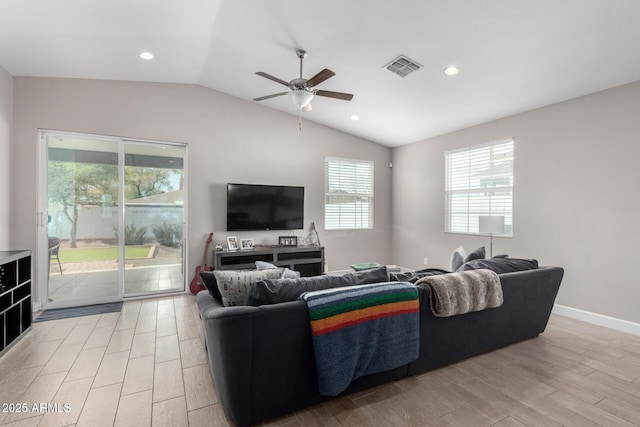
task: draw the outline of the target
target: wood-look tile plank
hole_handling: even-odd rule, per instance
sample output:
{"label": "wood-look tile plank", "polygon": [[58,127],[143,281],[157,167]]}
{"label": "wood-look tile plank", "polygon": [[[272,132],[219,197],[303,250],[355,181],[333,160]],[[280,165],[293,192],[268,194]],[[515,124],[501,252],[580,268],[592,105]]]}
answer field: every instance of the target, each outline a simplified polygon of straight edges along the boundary
{"label": "wood-look tile plank", "polygon": [[183,376],[185,393],[187,406],[187,410],[190,411],[215,404],[219,402],[208,365],[200,365],[183,369]]}
{"label": "wood-look tile plank", "polygon": [[634,425],[618,417],[595,406],[580,400],[564,392],[559,391],[548,396],[548,398],[558,405],[584,417],[591,421],[603,426],[612,427],[634,427]]}
{"label": "wood-look tile plank", "polygon": [[148,390],[133,394],[122,396],[119,402],[114,427],[138,427],[151,426],[152,410],[152,391]]}
{"label": "wood-look tile plank", "polygon": [[115,328],[116,325],[120,316],[120,312],[115,312],[111,313],[106,313],[102,314],[99,320],[96,325],[96,328],[107,327],[111,327]]}
{"label": "wood-look tile plank", "polygon": [[161,317],[159,313],[158,316],[156,331],[156,336],[158,337],[172,335],[177,335],[176,319],[172,316]]}
{"label": "wood-look tile plank", "polygon": [[188,320],[190,321],[185,321],[181,320],[176,322],[178,337],[180,341],[188,339],[199,338],[199,331],[201,327],[200,322],[194,321]]}
{"label": "wood-look tile plank", "polygon": [[184,384],[181,365],[179,359],[178,359],[156,364],[154,371],[153,401],[157,402],[173,398],[184,395]]}
{"label": "wood-look tile plank", "polygon": [[42,338],[42,341],[46,341],[63,340],[68,336],[71,331],[78,323],[80,319],[78,316],[74,318],[62,319],[57,321],[56,324],[45,337]]}
{"label": "wood-look tile plank", "polygon": [[134,329],[125,329],[123,330],[115,330],[112,335],[106,350],[106,354],[119,352],[126,351],[130,351],[134,335]]}
{"label": "wood-look tile plank", "polygon": [[29,386],[38,375],[42,368],[38,367],[22,369],[15,369],[11,365],[11,371],[7,372],[5,376],[0,377],[0,402],[18,402],[23,393],[26,391]]}
{"label": "wood-look tile plank", "polygon": [[42,415],[40,412],[32,410],[34,404],[51,402],[63,381],[66,373],[64,372],[40,376],[37,376],[22,395],[19,402],[14,403],[25,403],[29,409],[27,412],[0,412],[0,424],[4,423],[8,423],[24,419]]}
{"label": "wood-look tile plank", "polygon": [[71,331],[67,336],[61,345],[64,346],[72,344],[77,344],[79,343],[84,344],[88,338],[91,334],[94,328],[94,324],[84,324],[79,322]]}
{"label": "wood-look tile plank", "polygon": [[208,363],[207,354],[199,338],[196,338],[180,341],[179,342],[180,354],[183,368],[185,368]]}
{"label": "wood-look tile plank", "polygon": [[152,331],[147,333],[135,334],[133,338],[130,355],[130,358],[145,357],[143,356],[155,355],[156,339],[155,332]]}
{"label": "wood-look tile plank", "polygon": [[155,364],[153,355],[152,355],[142,357],[129,360],[127,367],[121,394],[126,395],[153,389],[154,370]]}
{"label": "wood-look tile plank", "polygon": [[[74,424],[78,421],[81,411],[89,393],[93,378],[88,378],[65,382],[61,385],[51,403],[57,404],[61,410],[54,412],[47,412],[38,427],[60,427]],[[66,410],[65,405],[68,405],[68,411]]]}
{"label": "wood-look tile plank", "polygon": [[106,326],[108,327],[94,328],[84,345],[84,349],[89,349],[94,348],[105,347],[109,344],[113,331],[113,326]]}
{"label": "wood-look tile plank", "polygon": [[20,354],[20,366],[24,368],[40,366],[44,366],[61,345],[64,339],[59,339],[57,340],[52,340],[36,343],[25,348],[25,351]]}
{"label": "wood-look tile plank", "polygon": [[114,423],[120,397],[121,385],[122,384],[118,383],[102,387],[91,389],[76,425],[78,427],[112,427]]}
{"label": "wood-look tile plank", "polygon": [[92,388],[96,388],[118,383],[123,383],[129,358],[129,352],[125,351],[116,353],[105,354],[102,359],[100,366],[95,376]]}
{"label": "wood-look tile plank", "polygon": [[121,313],[121,314],[115,326],[116,331],[127,329],[135,329],[137,322],[139,312],[133,313]]}
{"label": "wood-look tile plank", "polygon": [[53,373],[69,371],[82,349],[84,343],[76,343],[78,344],[65,345],[61,345],[49,360],[40,373],[40,375],[44,375]]}
{"label": "wood-look tile plank", "polygon": [[156,363],[159,363],[171,360],[180,359],[180,349],[178,340],[177,335],[170,335],[168,336],[156,337],[156,346],[155,351]]}
{"label": "wood-look tile plank", "polygon": [[152,422],[152,426],[157,427],[187,427],[189,424],[184,395],[176,398],[166,400],[159,402],[153,403]]}
{"label": "wood-look tile plank", "polygon": [[[229,426],[222,409],[219,404],[208,406],[191,411],[188,412],[188,417],[189,427],[225,427]],[[304,425],[310,426],[313,424],[305,424]],[[327,426],[331,424],[321,424]]]}
{"label": "wood-look tile plank", "polygon": [[70,381],[95,376],[100,366],[106,347],[99,347],[97,348],[83,349],[79,354],[68,373],[65,380]]}
{"label": "wood-look tile plank", "polygon": [[511,417],[507,417],[492,425],[494,426],[492,427],[527,427],[526,425],[522,423]]}
{"label": "wood-look tile plank", "polygon": [[615,400],[611,398],[606,398],[596,404],[597,407],[617,417],[625,420],[635,425],[640,425],[640,411],[636,405],[636,407],[630,406],[624,403]]}
{"label": "wood-look tile plank", "polygon": [[141,312],[138,319],[135,330],[135,334],[139,334],[151,332],[155,333],[156,329],[157,315],[154,313],[149,314],[145,314]]}
{"label": "wood-look tile plank", "polygon": [[560,426],[561,424],[542,413],[507,395],[488,384],[476,378],[474,378],[458,384],[463,388],[476,396],[485,400],[487,404],[496,408],[496,409],[504,412],[521,422],[525,424],[553,426]]}
{"label": "wood-look tile plank", "polygon": [[3,427],[34,427],[38,426],[43,417],[43,415],[39,415],[41,416],[37,416],[17,421],[5,424],[2,424]]}

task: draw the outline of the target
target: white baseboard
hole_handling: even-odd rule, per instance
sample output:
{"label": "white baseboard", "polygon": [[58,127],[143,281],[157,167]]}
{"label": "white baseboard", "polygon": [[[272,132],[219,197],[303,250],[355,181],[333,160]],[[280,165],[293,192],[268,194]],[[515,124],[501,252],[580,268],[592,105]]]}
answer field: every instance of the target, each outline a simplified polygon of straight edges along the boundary
{"label": "white baseboard", "polygon": [[556,304],[555,303],[552,312],[552,313],[597,325],[606,327],[628,333],[640,335],[640,324],[599,314]]}

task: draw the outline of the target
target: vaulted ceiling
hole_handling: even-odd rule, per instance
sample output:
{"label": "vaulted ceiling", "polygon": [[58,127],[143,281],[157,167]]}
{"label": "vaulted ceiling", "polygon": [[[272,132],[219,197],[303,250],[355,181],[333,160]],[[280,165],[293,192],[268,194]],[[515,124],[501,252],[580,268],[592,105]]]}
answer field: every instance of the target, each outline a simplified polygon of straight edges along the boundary
{"label": "vaulted ceiling", "polygon": [[[14,76],[39,76],[199,84],[253,102],[253,98],[288,90],[279,83],[254,75],[259,70],[287,81],[299,77],[299,63],[294,50],[301,48],[309,52],[304,65],[305,79],[327,67],[337,74],[319,85],[317,89],[354,93],[352,102],[316,97],[311,112],[303,112],[304,118],[389,146],[397,146],[628,83],[640,79],[640,57],[637,53],[640,36],[640,3],[636,0],[444,0],[327,0],[323,1],[293,0],[0,0],[0,65]],[[399,55],[405,55],[424,67],[403,78],[383,67]],[[264,106],[295,115],[300,114],[287,95],[259,102]],[[447,76],[442,71],[451,64],[461,69],[457,76]],[[137,57],[144,50],[156,56],[148,62]]]}

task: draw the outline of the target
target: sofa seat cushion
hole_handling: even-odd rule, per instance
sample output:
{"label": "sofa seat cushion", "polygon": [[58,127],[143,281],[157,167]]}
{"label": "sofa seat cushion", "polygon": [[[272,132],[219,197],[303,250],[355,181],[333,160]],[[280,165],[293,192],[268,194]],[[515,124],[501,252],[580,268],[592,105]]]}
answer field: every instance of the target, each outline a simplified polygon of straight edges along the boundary
{"label": "sofa seat cushion", "polygon": [[340,275],[326,275],[293,279],[282,279],[278,280],[268,279],[256,282],[250,286],[245,304],[255,306],[293,301],[296,301],[301,294],[306,292],[348,286],[360,285],[387,282],[389,281],[389,275],[386,266],[355,273],[348,273]]}

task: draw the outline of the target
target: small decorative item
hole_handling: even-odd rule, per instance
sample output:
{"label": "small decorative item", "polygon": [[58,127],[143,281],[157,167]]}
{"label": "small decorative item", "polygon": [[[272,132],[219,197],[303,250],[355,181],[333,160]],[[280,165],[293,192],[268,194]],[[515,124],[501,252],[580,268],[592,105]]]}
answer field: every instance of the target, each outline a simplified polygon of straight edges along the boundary
{"label": "small decorative item", "polygon": [[279,245],[282,246],[287,246],[289,247],[298,245],[297,238],[297,236],[279,236]]}
{"label": "small decorative item", "polygon": [[241,249],[252,249],[254,244],[254,242],[252,238],[248,238],[246,239],[242,239],[241,242]]}
{"label": "small decorative item", "polygon": [[218,244],[215,245],[215,250],[218,251],[222,251],[223,249],[222,245]]}
{"label": "small decorative item", "polygon": [[228,236],[227,238],[228,250],[237,250],[238,248],[238,244],[237,237],[235,236]]}

